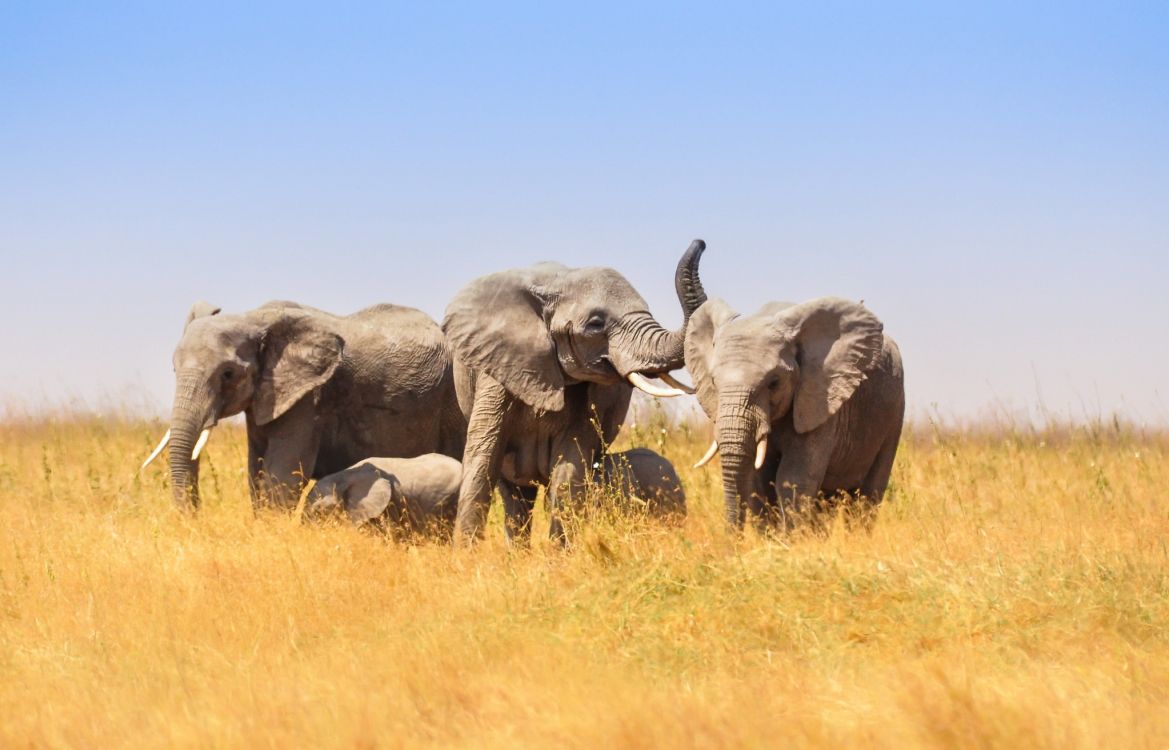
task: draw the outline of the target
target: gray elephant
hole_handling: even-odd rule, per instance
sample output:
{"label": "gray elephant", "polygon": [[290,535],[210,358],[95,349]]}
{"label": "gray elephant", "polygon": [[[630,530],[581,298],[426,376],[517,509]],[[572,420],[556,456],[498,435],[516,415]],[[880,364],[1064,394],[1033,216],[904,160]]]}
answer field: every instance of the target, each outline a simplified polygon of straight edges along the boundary
{"label": "gray elephant", "polygon": [[[633,385],[657,397],[684,394],[668,372],[683,366],[684,329],[669,332],[652,317],[644,300],[624,277],[610,268],[569,268],[553,262],[491,274],[469,283],[449,304],[443,326],[454,353],[457,396],[469,424],[455,535],[461,540],[482,535],[493,487],[498,485],[504,500],[508,537],[526,540],[530,533],[531,509],[538,485],[546,485],[552,537],[565,541],[562,511],[582,489],[605,446],[614,439],[627,413]],[[675,280],[685,313],[697,305],[690,300],[690,262],[705,245],[696,240],[681,258]]]}
{"label": "gray elephant", "polygon": [[344,317],[288,302],[273,302],[248,312],[227,316],[207,303],[197,303],[191,310],[173,359],[176,381],[171,427],[143,467],[170,444],[170,474],[175,502],[181,507],[198,507],[198,458],[212,427],[223,418],[243,412],[246,418],[249,482],[254,504],[264,501],[287,507],[295,504],[305,481],[340,470],[369,455],[412,456],[433,452],[460,457],[465,437],[465,421],[456,400],[450,354],[438,325],[418,309],[381,304]]}
{"label": "gray elephant", "polygon": [[697,466],[720,454],[727,522],[741,528],[748,508],[763,524],[775,519],[789,528],[799,516],[815,518],[813,501],[846,493],[863,500],[860,508],[867,523],[886,490],[902,430],[905,402],[902,363],[896,343],[883,333],[882,323],[860,304],[831,296],[798,304],[770,303],[753,315],[739,316],[723,300],[713,299],[702,304],[691,316],[685,346],[687,367],[694,376],[700,405],[716,425],[716,439]]}
{"label": "gray elephant", "polygon": [[604,458],[596,481],[606,490],[622,500],[623,506],[620,510],[641,512],[650,517],[671,522],[681,522],[687,514],[686,497],[679,477],[672,463],[652,449],[640,447],[621,452],[607,454]]}
{"label": "gray elephant", "polygon": [[342,471],[321,478],[309,493],[305,516],[317,517],[340,508],[354,524],[377,523],[400,535],[411,536],[425,535],[450,537],[454,524],[461,477],[461,464],[457,459],[434,453],[411,458],[370,458]]}

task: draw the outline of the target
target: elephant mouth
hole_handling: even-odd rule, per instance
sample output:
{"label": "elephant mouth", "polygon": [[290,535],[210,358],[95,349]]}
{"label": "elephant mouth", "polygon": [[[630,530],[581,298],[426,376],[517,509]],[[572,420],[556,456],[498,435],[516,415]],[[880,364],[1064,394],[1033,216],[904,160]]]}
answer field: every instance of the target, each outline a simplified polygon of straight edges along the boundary
{"label": "elephant mouth", "polygon": [[566,329],[564,337],[566,347],[556,346],[561,361],[562,367],[569,378],[576,382],[587,381],[602,383],[617,383],[625,379],[616,367],[611,362],[608,355],[603,353],[598,355],[591,359],[587,359],[582,354],[578,345],[577,338],[570,329]]}
{"label": "elephant mouth", "polygon": [[616,382],[622,381],[624,379],[620,373],[610,360],[607,355],[602,355],[586,366],[591,370],[602,373]]}
{"label": "elephant mouth", "polygon": [[[573,382],[587,381],[610,385],[625,382],[654,397],[669,397],[685,395],[694,392],[692,388],[677,381],[669,373],[669,368],[651,365],[627,371],[614,363],[609,353],[600,354],[588,361],[581,355],[576,338],[570,329],[566,329],[564,339],[567,345],[564,350],[557,346],[557,351],[561,358],[562,369]],[[650,382],[650,378],[662,380],[663,386]]]}

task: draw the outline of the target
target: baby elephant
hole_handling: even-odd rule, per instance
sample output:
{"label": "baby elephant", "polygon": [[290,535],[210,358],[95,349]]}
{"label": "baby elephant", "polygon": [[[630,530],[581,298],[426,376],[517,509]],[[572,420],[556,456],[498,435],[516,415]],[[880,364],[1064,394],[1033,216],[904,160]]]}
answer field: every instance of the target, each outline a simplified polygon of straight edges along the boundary
{"label": "baby elephant", "polygon": [[461,462],[445,455],[432,453],[412,458],[368,458],[349,468],[321,478],[309,494],[306,515],[314,517],[341,507],[353,524],[378,523],[398,532],[450,537],[453,528],[461,479]]}
{"label": "baby elephant", "polygon": [[641,509],[651,517],[669,521],[678,522],[685,518],[687,511],[685,494],[678,475],[670,462],[655,451],[643,447],[606,455],[597,481],[605,487],[611,490],[625,501],[624,510]]}

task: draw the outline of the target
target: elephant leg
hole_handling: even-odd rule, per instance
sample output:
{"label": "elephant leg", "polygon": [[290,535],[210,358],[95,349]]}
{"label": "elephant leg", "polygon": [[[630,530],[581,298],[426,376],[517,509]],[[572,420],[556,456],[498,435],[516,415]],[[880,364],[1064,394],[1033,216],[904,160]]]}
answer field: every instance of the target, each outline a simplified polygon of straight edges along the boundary
{"label": "elephant leg", "polygon": [[588,475],[583,461],[572,459],[566,456],[558,462],[551,473],[550,480],[547,490],[548,511],[550,516],[550,538],[562,545],[567,545],[566,514],[574,514],[581,506],[586,489],[586,479]]}
{"label": "elephant leg", "polygon": [[765,533],[771,526],[774,506],[769,502],[762,478],[767,475],[760,472],[757,476],[757,480],[753,482],[755,488],[746,499],[745,503],[740,503],[740,524],[744,523],[749,517],[758,533]]}
{"label": "elephant leg", "polygon": [[860,526],[867,531],[871,529],[874,522],[877,508],[883,500],[889,481],[900,438],[900,429],[897,434],[889,438],[879,451],[875,460],[860,488],[859,497],[853,507],[852,517],[848,520],[859,522]]}
{"label": "elephant leg", "polygon": [[759,482],[756,486],[756,495],[746,504],[755,515],[755,527],[758,532],[765,534],[784,527],[783,516],[776,487],[776,480],[779,469],[781,458],[779,454],[771,451],[759,471]]}
{"label": "elephant leg", "polygon": [[530,543],[532,515],[539,487],[533,486],[520,486],[502,479],[497,486],[504,502],[505,514],[505,526],[509,541],[513,544],[526,547]]}
{"label": "elephant leg", "polygon": [[267,447],[267,440],[256,432],[255,428],[249,424],[248,429],[248,484],[253,510],[257,509],[261,503],[261,494],[260,477],[263,466],[263,457]]}
{"label": "elephant leg", "polygon": [[255,500],[260,505],[269,504],[275,507],[294,508],[299,499],[301,491],[312,476],[315,468],[320,442],[312,401],[306,398],[268,426],[265,431],[266,447],[259,461],[259,469],[254,477],[256,488]]}
{"label": "elephant leg", "polygon": [[584,425],[581,429],[560,438],[553,447],[554,462],[546,495],[550,521],[550,537],[566,545],[568,540],[565,526],[566,514],[575,516],[582,509],[589,483],[595,476],[594,466],[602,461],[603,451],[599,435],[591,425]]}
{"label": "elephant leg", "polygon": [[481,374],[475,395],[468,430],[456,518],[455,538],[457,543],[482,537],[490,505],[492,490],[499,480],[504,444],[500,434],[513,399],[501,384],[485,374]]}
{"label": "elephant leg", "polygon": [[815,506],[831,457],[833,445],[832,421],[804,435],[796,445],[784,451],[779,463],[775,481],[775,488],[778,510],[783,527],[790,531],[801,521],[814,523],[818,520]]}

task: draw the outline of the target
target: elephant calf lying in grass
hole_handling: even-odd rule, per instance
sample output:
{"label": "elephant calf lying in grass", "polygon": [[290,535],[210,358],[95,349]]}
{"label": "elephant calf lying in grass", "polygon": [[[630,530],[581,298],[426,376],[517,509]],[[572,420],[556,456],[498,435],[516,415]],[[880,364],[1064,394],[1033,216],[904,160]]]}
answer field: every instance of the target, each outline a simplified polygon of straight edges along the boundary
{"label": "elephant calf lying in grass", "polygon": [[627,512],[641,512],[650,517],[671,522],[680,522],[685,518],[687,511],[685,494],[679,477],[673,465],[661,455],[647,448],[635,448],[624,452],[608,454],[595,481],[606,491],[610,492],[622,500],[620,510]]}
{"label": "elephant calf lying in grass", "polygon": [[[370,458],[319,480],[309,494],[305,514],[314,518],[340,510],[356,525],[372,522],[404,535],[452,536],[462,473],[460,461],[438,454],[427,454],[413,458]],[[686,514],[686,500],[679,478],[672,464],[653,450],[636,448],[607,456],[594,481],[603,491],[622,499],[617,508],[622,512],[643,512],[650,517],[679,522]]]}
{"label": "elephant calf lying in grass", "polygon": [[321,478],[310,492],[305,511],[307,516],[318,517],[338,509],[342,510],[355,525],[371,522],[388,527],[392,531],[412,535],[450,536],[453,529],[462,474],[460,461],[448,456],[432,453],[412,458],[369,458],[341,471]]}

